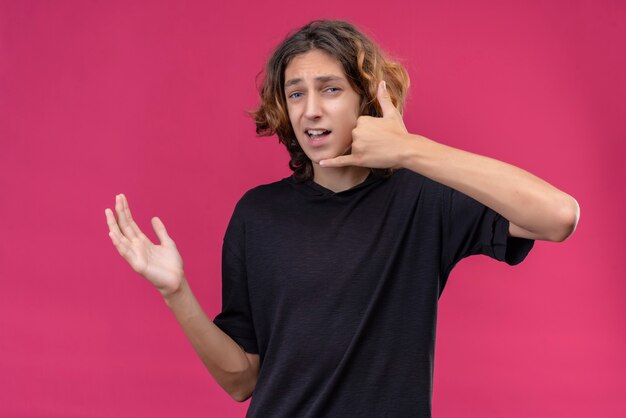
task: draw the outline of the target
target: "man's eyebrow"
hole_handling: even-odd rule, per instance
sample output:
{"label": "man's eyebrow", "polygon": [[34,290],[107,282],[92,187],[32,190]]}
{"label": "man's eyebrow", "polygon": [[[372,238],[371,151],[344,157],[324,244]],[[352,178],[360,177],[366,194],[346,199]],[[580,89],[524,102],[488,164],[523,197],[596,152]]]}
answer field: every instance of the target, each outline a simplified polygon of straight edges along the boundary
{"label": "man's eyebrow", "polygon": [[[320,76],[315,78],[315,81],[319,82],[338,81],[345,80],[343,79],[345,78],[337,76],[330,75],[326,76]],[[295,78],[293,79],[287,80],[285,83],[285,88],[301,83],[304,80],[301,78]]]}

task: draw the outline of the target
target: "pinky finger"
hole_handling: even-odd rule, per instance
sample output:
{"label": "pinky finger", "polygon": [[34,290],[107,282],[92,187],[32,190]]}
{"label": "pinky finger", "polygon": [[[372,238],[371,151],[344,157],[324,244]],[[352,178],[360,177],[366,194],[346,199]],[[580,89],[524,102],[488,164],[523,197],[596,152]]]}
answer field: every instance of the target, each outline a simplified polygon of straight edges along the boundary
{"label": "pinky finger", "polygon": [[128,239],[112,231],[109,232],[109,236],[121,256],[125,259],[130,262],[130,258],[132,257],[132,252],[129,246]]}
{"label": "pinky finger", "polygon": [[110,231],[108,234],[112,241],[115,247],[118,247],[120,244],[120,240],[116,235],[114,232]]}

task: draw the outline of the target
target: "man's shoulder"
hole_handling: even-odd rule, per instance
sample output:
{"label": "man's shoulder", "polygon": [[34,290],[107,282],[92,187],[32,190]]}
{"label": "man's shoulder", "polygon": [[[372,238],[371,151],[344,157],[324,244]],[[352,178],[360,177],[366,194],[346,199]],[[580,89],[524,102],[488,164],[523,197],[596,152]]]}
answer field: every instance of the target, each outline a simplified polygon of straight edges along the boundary
{"label": "man's shoulder", "polygon": [[270,205],[274,202],[279,202],[288,196],[290,191],[287,181],[289,177],[265,184],[261,184],[251,188],[242,195],[236,204],[235,211],[242,213],[257,212]]}
{"label": "man's shoulder", "polygon": [[287,183],[290,177],[285,178],[268,183],[258,185],[246,191],[243,195],[241,199],[245,201],[252,201],[263,200],[277,197],[283,194],[288,192],[289,188]]}

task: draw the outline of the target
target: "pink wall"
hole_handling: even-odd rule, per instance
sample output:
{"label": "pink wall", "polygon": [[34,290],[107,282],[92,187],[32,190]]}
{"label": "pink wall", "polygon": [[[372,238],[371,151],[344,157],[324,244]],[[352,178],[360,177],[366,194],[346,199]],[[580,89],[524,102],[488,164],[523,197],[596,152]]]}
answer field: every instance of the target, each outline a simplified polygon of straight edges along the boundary
{"label": "pink wall", "polygon": [[123,262],[109,241],[104,214],[118,192],[125,192],[140,226],[154,238],[148,218],[160,215],[180,248],[191,285],[210,318],[220,311],[220,242],[235,202],[247,188],[288,175],[286,154],[273,138],[256,139],[252,121],[243,113],[257,104],[254,78],[272,47],[290,30],[320,16],[352,20],[407,64],[413,82],[405,117],[408,129],[437,141],[509,162],[539,176],[577,198],[583,214],[576,234],[564,243],[538,242],[525,262],[513,268],[481,256],[467,259],[456,268],[441,300],[435,372],[434,415],[440,417],[617,417],[626,415],[626,321],[624,156],[626,125],[626,47],[626,8],[621,1],[483,2],[421,4],[409,1],[340,4],[334,0],[300,3],[228,1],[223,7],[209,2],[14,1],[0,2],[0,402],[0,416],[25,417],[207,417],[242,417],[248,405],[233,402],[209,376],[158,293]]}

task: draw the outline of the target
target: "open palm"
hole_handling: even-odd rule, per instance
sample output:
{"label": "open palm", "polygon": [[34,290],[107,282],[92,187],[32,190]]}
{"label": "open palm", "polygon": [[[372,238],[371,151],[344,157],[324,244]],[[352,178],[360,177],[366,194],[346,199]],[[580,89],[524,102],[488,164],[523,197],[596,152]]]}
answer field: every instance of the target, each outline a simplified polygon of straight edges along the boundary
{"label": "open palm", "polygon": [[161,245],[154,245],[150,240],[139,228],[133,219],[125,196],[121,194],[116,196],[115,210],[117,215],[117,220],[110,208],[104,209],[109,229],[109,235],[113,243],[120,254],[131,266],[135,271],[144,277],[158,289],[164,297],[178,290],[183,278],[183,262],[174,242],[168,235],[164,225],[158,217],[152,218],[152,225]]}

